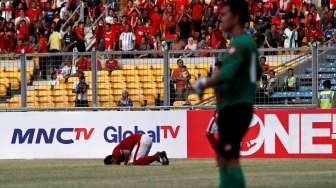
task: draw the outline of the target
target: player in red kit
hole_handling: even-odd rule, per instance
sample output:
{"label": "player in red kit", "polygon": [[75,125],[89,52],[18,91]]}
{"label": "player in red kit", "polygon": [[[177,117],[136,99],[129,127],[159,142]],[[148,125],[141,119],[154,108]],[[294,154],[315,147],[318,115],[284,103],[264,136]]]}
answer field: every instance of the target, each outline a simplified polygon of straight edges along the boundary
{"label": "player in red kit", "polygon": [[160,162],[163,165],[168,165],[169,161],[167,157],[166,152],[158,152],[154,155],[150,156],[148,154],[150,151],[152,144],[152,139],[146,135],[142,134],[134,134],[127,137],[118,144],[114,149],[111,155],[106,156],[104,160],[104,165],[119,165],[123,162],[126,165],[130,164],[133,165],[148,165],[156,161]]}

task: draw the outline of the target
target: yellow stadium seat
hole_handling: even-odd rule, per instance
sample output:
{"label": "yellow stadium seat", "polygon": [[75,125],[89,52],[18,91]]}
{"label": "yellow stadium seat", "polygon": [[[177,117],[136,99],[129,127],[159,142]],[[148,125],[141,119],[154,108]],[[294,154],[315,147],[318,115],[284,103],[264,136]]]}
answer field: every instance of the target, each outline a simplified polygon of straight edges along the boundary
{"label": "yellow stadium seat", "polygon": [[186,69],[196,69],[196,65],[195,64],[191,64],[189,63],[184,65],[188,68]]}
{"label": "yellow stadium seat", "polygon": [[144,70],[149,69],[151,68],[150,64],[140,64],[136,67],[140,70]]}
{"label": "yellow stadium seat", "polygon": [[178,68],[178,65],[175,63],[172,64],[171,62],[170,66],[171,70],[172,68],[173,70]]}
{"label": "yellow stadium seat", "polygon": [[99,96],[98,98],[99,102],[113,102],[114,101],[114,97],[111,95],[107,95],[103,96]]}
{"label": "yellow stadium seat", "polygon": [[34,108],[39,107],[39,103],[37,102],[33,102],[35,101],[31,102],[27,102],[27,107]]}
{"label": "yellow stadium seat", "polygon": [[145,69],[147,70],[139,70],[138,73],[139,76],[152,76],[153,74],[153,70],[149,69]]}
{"label": "yellow stadium seat", "polygon": [[203,97],[203,99],[207,99],[211,97],[215,97],[214,96],[213,94],[204,94]]}
{"label": "yellow stadium seat", "polygon": [[111,77],[119,76],[123,76],[123,71],[121,70],[115,70],[111,72]]}
{"label": "yellow stadium seat", "polygon": [[126,82],[121,82],[119,83],[112,83],[111,86],[112,89],[125,89],[127,86]]}
{"label": "yellow stadium seat", "polygon": [[9,72],[5,75],[7,75],[7,78],[18,78],[16,79],[21,80],[21,73],[19,72]]}
{"label": "yellow stadium seat", "polygon": [[145,95],[145,100],[147,100],[147,104],[150,105],[154,105],[155,103],[155,96],[153,95]]}
{"label": "yellow stadium seat", "polygon": [[5,109],[9,108],[9,105],[6,103],[0,103],[0,109]]}
{"label": "yellow stadium seat", "polygon": [[30,96],[28,97],[27,98],[27,102],[38,102],[39,100],[39,98],[35,96]]}
{"label": "yellow stadium seat", "polygon": [[55,96],[60,96],[67,95],[67,93],[68,95],[67,90],[52,90],[52,95]]}
{"label": "yellow stadium seat", "polygon": [[44,85],[39,85],[37,89],[40,91],[46,91],[51,89],[51,86],[46,84]]}
{"label": "yellow stadium seat", "polygon": [[51,102],[53,101],[53,97],[51,96],[42,96],[38,98],[38,100],[40,103],[44,103]]}
{"label": "yellow stadium seat", "polygon": [[110,89],[112,85],[109,83],[98,83],[98,89]]}
{"label": "yellow stadium seat", "polygon": [[100,107],[114,107],[117,105],[113,102],[99,102],[98,105]]}
{"label": "yellow stadium seat", "polygon": [[30,72],[33,73],[34,69],[34,67],[32,66],[27,66],[26,68],[26,72]]}
{"label": "yellow stadium seat", "polygon": [[2,85],[6,87],[7,88],[9,88],[9,79],[7,78],[1,78],[0,81],[0,85]]}
{"label": "yellow stadium seat", "polygon": [[92,89],[88,89],[90,90],[87,90],[87,94],[90,95],[92,95]]}
{"label": "yellow stadium seat", "polygon": [[143,82],[151,82],[155,81],[155,77],[151,76],[142,76],[141,78],[140,76],[140,81]]}
{"label": "yellow stadium seat", "polygon": [[54,105],[56,107],[69,107],[69,103],[67,102],[55,102]]}
{"label": "yellow stadium seat", "polygon": [[46,96],[51,96],[52,95],[52,91],[50,90],[40,90],[39,92],[38,90],[38,95],[39,97]]}
{"label": "yellow stadium seat", "polygon": [[210,88],[206,89],[205,89],[204,93],[207,94],[214,94],[214,89]]}
{"label": "yellow stadium seat", "polygon": [[155,95],[153,96],[157,95],[158,92],[156,88],[152,88],[154,89],[144,89],[143,92],[144,95]]}
{"label": "yellow stadium seat", "polygon": [[207,77],[208,75],[208,71],[205,69],[198,69],[198,74],[199,74],[204,77]]}
{"label": "yellow stadium seat", "polygon": [[163,82],[164,77],[162,76],[155,76],[154,79],[154,81],[159,82]]}
{"label": "yellow stadium seat", "polygon": [[156,85],[157,88],[159,89],[163,89],[164,87],[164,83],[162,82],[158,82]]}
{"label": "yellow stadium seat", "polygon": [[162,69],[163,71],[163,66],[164,68],[163,64],[152,64],[151,68],[152,66],[152,69]]}
{"label": "yellow stadium seat", "polygon": [[163,69],[159,69],[157,70],[153,70],[153,75],[156,76],[163,76],[164,74],[164,70]]}
{"label": "yellow stadium seat", "polygon": [[141,83],[139,82],[129,82],[131,83],[127,83],[127,87],[128,89],[132,89],[136,88],[137,89],[141,88]]}
{"label": "yellow stadium seat", "polygon": [[67,91],[68,90],[72,90],[73,89],[73,85],[75,84],[72,83],[67,83],[66,86]]}
{"label": "yellow stadium seat", "polygon": [[122,69],[125,70],[132,70],[136,69],[136,66],[133,64],[125,64],[127,65],[122,65]]}
{"label": "yellow stadium seat", "polygon": [[68,96],[68,102],[74,102],[76,100],[76,96]]}
{"label": "yellow stadium seat", "polygon": [[119,99],[121,96],[123,89],[115,89],[113,90],[112,91],[113,95],[115,95],[120,96]]}
{"label": "yellow stadium seat", "polygon": [[[4,93],[6,96],[7,89],[4,85],[0,85],[0,93]],[[3,96],[4,96],[4,95],[3,94]]]}
{"label": "yellow stadium seat", "polygon": [[126,76],[134,76],[138,75],[138,70],[123,70],[123,75]]}
{"label": "yellow stadium seat", "polygon": [[11,89],[16,90],[20,89],[20,81],[16,78],[11,78],[10,80],[9,78],[9,82],[11,85]]}
{"label": "yellow stadium seat", "polygon": [[147,89],[155,89],[157,86],[158,85],[154,82],[142,82],[142,88]]}
{"label": "yellow stadium seat", "polygon": [[187,102],[183,101],[175,101],[173,104],[174,107],[178,107],[182,106]]}
{"label": "yellow stadium seat", "polygon": [[129,76],[127,77],[126,78],[126,82],[139,82],[140,80],[141,79],[137,76]]}
{"label": "yellow stadium seat", "polygon": [[19,68],[15,66],[10,66],[5,68],[5,72],[19,72]]}
{"label": "yellow stadium seat", "polygon": [[69,97],[64,95],[62,96],[57,96],[53,98],[53,100],[55,103],[59,103],[70,100],[67,98]]}
{"label": "yellow stadium seat", "polygon": [[142,95],[143,94],[143,90],[141,89],[129,89],[127,90],[130,96],[131,95]]}
{"label": "yellow stadium seat", "polygon": [[133,101],[144,101],[145,97],[142,95],[136,94],[134,95],[129,95],[129,98]]}
{"label": "yellow stadium seat", "polygon": [[41,107],[49,107],[50,108],[55,107],[54,103],[52,102],[40,102],[39,105]]}
{"label": "yellow stadium seat", "polygon": [[[5,70],[6,69],[2,66],[0,66],[0,74],[4,72]],[[1,103],[0,102],[0,104],[1,104]]]}
{"label": "yellow stadium seat", "polygon": [[198,73],[199,73],[198,69],[188,69],[189,74],[197,77]]}
{"label": "yellow stadium seat", "polygon": [[144,103],[145,102],[139,101],[133,101],[133,107],[141,107]]}
{"label": "yellow stadium seat", "polygon": [[59,84],[55,86],[54,86],[53,90],[65,90],[66,89],[66,85],[62,83],[60,84]]}
{"label": "yellow stadium seat", "polygon": [[101,96],[108,96],[113,94],[112,90],[110,89],[99,89],[98,91],[98,95]]}
{"label": "yellow stadium seat", "polygon": [[83,71],[85,77],[92,77],[92,71]]}
{"label": "yellow stadium seat", "polygon": [[102,71],[98,71],[97,76],[100,77],[108,76],[109,74],[109,72],[105,70],[100,70]]}
{"label": "yellow stadium seat", "polygon": [[78,80],[78,77],[69,77],[68,79],[68,83],[73,83]]}
{"label": "yellow stadium seat", "polygon": [[21,106],[21,104],[19,103],[9,103],[9,107],[12,108],[20,108]]}
{"label": "yellow stadium seat", "polygon": [[198,64],[198,68],[207,69],[205,70],[209,71],[211,67],[211,64],[209,63],[200,63],[202,64]]}
{"label": "yellow stadium seat", "polygon": [[191,94],[188,96],[188,100],[191,101],[197,101],[197,103],[200,99],[198,95],[196,94]]}
{"label": "yellow stadium seat", "polygon": [[110,82],[110,77],[106,76],[102,76],[104,77],[98,77],[97,79],[98,83],[106,83]]}
{"label": "yellow stadium seat", "polygon": [[14,96],[11,98],[10,98],[8,102],[11,103],[19,103],[21,100],[21,96],[20,95],[16,95]]}
{"label": "yellow stadium seat", "polygon": [[59,83],[63,85],[65,82],[65,78],[62,77],[62,76],[58,76],[60,77],[57,77],[57,79],[59,82]]}
{"label": "yellow stadium seat", "polygon": [[110,79],[111,82],[116,83],[121,82],[125,82],[126,80],[124,76],[111,76]]}
{"label": "yellow stadium seat", "polygon": [[35,90],[27,90],[27,97],[34,97],[38,95],[38,92]]}

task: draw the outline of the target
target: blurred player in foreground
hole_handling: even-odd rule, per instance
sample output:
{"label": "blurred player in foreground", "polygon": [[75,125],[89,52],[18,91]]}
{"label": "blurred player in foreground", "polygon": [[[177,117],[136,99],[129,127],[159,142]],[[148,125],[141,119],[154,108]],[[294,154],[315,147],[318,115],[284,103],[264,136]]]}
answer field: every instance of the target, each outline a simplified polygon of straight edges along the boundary
{"label": "blurred player in foreground", "polygon": [[104,160],[104,165],[119,165],[123,162],[126,165],[130,164],[133,165],[148,165],[156,161],[160,162],[163,165],[168,165],[169,161],[167,157],[166,152],[158,152],[152,156],[148,156],[152,145],[152,141],[151,138],[144,134],[134,134],[127,137],[118,144],[114,149],[111,155],[106,156]]}
{"label": "blurred player in foreground", "polygon": [[258,55],[256,42],[244,32],[244,24],[248,22],[249,16],[248,5],[245,0],[229,0],[224,2],[224,5],[221,11],[221,21],[226,32],[230,32],[232,36],[231,48],[229,48],[227,54],[224,55],[222,64],[219,72],[208,79],[202,78],[198,80],[195,85],[195,90],[201,92],[205,89],[211,87],[215,88],[217,97],[217,111],[218,115],[217,120],[219,136],[219,140],[215,144],[220,176],[220,188],[242,188],[246,187],[243,173],[239,161],[240,156],[241,142],[243,137],[247,131],[252,118],[256,89],[256,81],[259,80],[262,74],[262,68],[258,61]]}

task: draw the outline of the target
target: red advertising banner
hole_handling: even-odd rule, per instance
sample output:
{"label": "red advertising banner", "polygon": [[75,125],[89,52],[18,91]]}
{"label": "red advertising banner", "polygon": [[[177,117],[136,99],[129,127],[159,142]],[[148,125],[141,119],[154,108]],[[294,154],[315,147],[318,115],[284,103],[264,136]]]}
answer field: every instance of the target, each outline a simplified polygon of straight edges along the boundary
{"label": "red advertising banner", "polygon": [[[336,110],[306,109],[295,110],[291,109],[280,109],[278,110],[256,110],[248,132],[243,140],[241,154],[243,157],[254,158],[332,158],[336,157]],[[208,141],[205,136],[205,131],[214,112],[213,110],[195,110],[193,111],[188,111],[187,116],[188,152],[188,158],[202,158],[213,157],[214,153]]]}

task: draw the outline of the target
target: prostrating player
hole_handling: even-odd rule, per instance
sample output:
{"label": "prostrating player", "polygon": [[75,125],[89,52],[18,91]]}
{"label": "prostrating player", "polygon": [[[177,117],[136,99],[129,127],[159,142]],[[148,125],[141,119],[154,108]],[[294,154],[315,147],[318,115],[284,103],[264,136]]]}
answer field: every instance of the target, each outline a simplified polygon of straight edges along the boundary
{"label": "prostrating player", "polygon": [[209,87],[216,88],[217,97],[218,125],[219,138],[217,146],[217,158],[220,175],[220,188],[226,188],[230,187],[235,188],[241,188],[245,187],[245,181],[239,160],[240,156],[240,147],[242,139],[248,129],[253,113],[252,105],[254,104],[256,89],[256,81],[262,76],[262,68],[258,61],[258,55],[256,42],[243,31],[244,25],[249,19],[248,3],[244,0],[229,0],[224,2],[221,12],[221,21],[225,30],[231,33],[232,37],[231,48],[228,49],[228,53],[223,58],[223,63],[221,69],[218,74],[208,79],[202,78],[196,82],[195,89],[199,91]]}
{"label": "prostrating player", "polygon": [[169,161],[165,151],[161,152],[157,152],[154,156],[148,156],[152,145],[152,139],[146,135],[142,134],[134,134],[127,137],[118,144],[114,149],[111,155],[106,156],[104,160],[104,165],[119,165],[123,162],[126,165],[130,164],[135,165],[148,165],[153,162],[156,161],[160,162],[163,165],[168,165]]}

